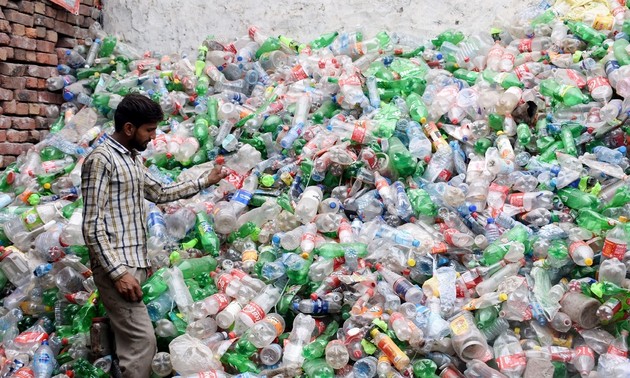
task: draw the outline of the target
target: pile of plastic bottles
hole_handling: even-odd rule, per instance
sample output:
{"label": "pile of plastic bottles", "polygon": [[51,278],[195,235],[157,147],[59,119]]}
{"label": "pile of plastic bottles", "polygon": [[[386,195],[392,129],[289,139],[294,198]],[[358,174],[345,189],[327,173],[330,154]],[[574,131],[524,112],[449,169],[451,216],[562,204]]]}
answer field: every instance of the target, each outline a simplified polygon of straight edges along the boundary
{"label": "pile of plastic bottles", "polygon": [[49,136],[0,174],[0,218],[2,309],[0,320],[1,377],[107,377],[113,365],[108,322],[94,286],[82,234],[81,161],[113,128],[112,116],[123,95],[135,91],[159,103],[167,116],[143,155],[149,171],[165,183],[192,178],[217,161],[230,172],[223,181],[190,199],[148,208],[147,225],[150,256],[155,272],[141,287],[160,346],[152,365],[155,376],[214,377],[515,377],[621,377],[630,375],[627,338],[630,330],[630,281],[627,276],[630,259],[630,167],[626,147],[630,130],[630,12],[622,0],[582,1],[561,0],[531,8],[491,32],[470,35],[448,30],[431,40],[385,31],[367,40],[361,31],[326,34],[308,43],[249,27],[249,35],[226,42],[207,37],[195,57],[143,54],[94,25],[91,44],[69,50],[57,76],[48,79],[49,90],[62,91],[66,100]]}

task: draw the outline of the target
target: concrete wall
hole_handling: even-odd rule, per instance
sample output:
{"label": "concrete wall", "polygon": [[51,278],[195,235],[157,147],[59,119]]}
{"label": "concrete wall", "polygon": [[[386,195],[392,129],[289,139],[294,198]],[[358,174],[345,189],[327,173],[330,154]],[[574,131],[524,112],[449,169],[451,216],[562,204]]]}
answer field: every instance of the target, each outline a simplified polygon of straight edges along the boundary
{"label": "concrete wall", "polygon": [[391,0],[385,1],[371,0],[240,0],[219,2],[206,0],[108,0],[104,2],[105,29],[119,35],[141,49],[156,51],[160,53],[193,52],[205,36],[212,34],[219,37],[230,38],[246,35],[248,26],[255,25],[272,34],[285,34],[306,43],[324,32],[339,30],[352,30],[362,26],[369,37],[382,30],[397,31],[424,37],[431,37],[448,28],[454,28],[469,33],[479,30],[488,31],[496,16],[507,18],[529,6],[539,4],[540,0]]}

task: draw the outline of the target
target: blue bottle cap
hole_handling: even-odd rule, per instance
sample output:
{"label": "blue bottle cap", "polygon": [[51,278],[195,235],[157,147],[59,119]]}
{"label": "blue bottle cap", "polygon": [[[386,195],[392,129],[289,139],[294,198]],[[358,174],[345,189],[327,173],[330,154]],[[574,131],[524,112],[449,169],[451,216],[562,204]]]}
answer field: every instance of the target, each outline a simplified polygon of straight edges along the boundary
{"label": "blue bottle cap", "polygon": [[492,224],[496,222],[495,221],[494,218],[490,217],[488,219],[487,217],[487,222],[488,224]]}
{"label": "blue bottle cap", "polygon": [[413,240],[412,245],[414,247],[419,247],[420,245],[420,241],[418,240]]}
{"label": "blue bottle cap", "polygon": [[470,205],[468,208],[471,213],[474,212],[478,211],[477,210],[477,209],[476,205]]}
{"label": "blue bottle cap", "polygon": [[624,154],[628,151],[627,150],[626,146],[622,146],[617,149],[617,150],[623,154]]}

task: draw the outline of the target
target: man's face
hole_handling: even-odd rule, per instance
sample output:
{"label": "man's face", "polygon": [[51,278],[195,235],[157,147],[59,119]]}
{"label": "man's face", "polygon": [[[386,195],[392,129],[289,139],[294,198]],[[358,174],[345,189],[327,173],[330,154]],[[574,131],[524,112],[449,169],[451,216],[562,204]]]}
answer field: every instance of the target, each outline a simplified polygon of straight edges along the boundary
{"label": "man's face", "polygon": [[135,132],[132,138],[131,143],[133,148],[140,152],[145,150],[149,142],[156,137],[157,123],[147,123],[135,128]]}

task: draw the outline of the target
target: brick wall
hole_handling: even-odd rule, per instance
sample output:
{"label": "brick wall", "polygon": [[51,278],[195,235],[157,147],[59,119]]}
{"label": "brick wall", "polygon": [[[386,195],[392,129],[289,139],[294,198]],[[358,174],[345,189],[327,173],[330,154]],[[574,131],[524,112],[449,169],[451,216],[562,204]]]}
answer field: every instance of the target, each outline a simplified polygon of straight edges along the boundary
{"label": "brick wall", "polygon": [[49,126],[53,120],[46,118],[47,107],[60,105],[63,101],[60,93],[53,93],[46,90],[46,79],[56,73],[56,66],[67,49],[83,43],[83,39],[88,35],[87,31],[99,14],[96,4],[98,0],[81,0],[79,15],[74,15],[55,4],[47,0],[19,1],[0,0],[0,170],[15,161],[16,157],[46,136]]}

